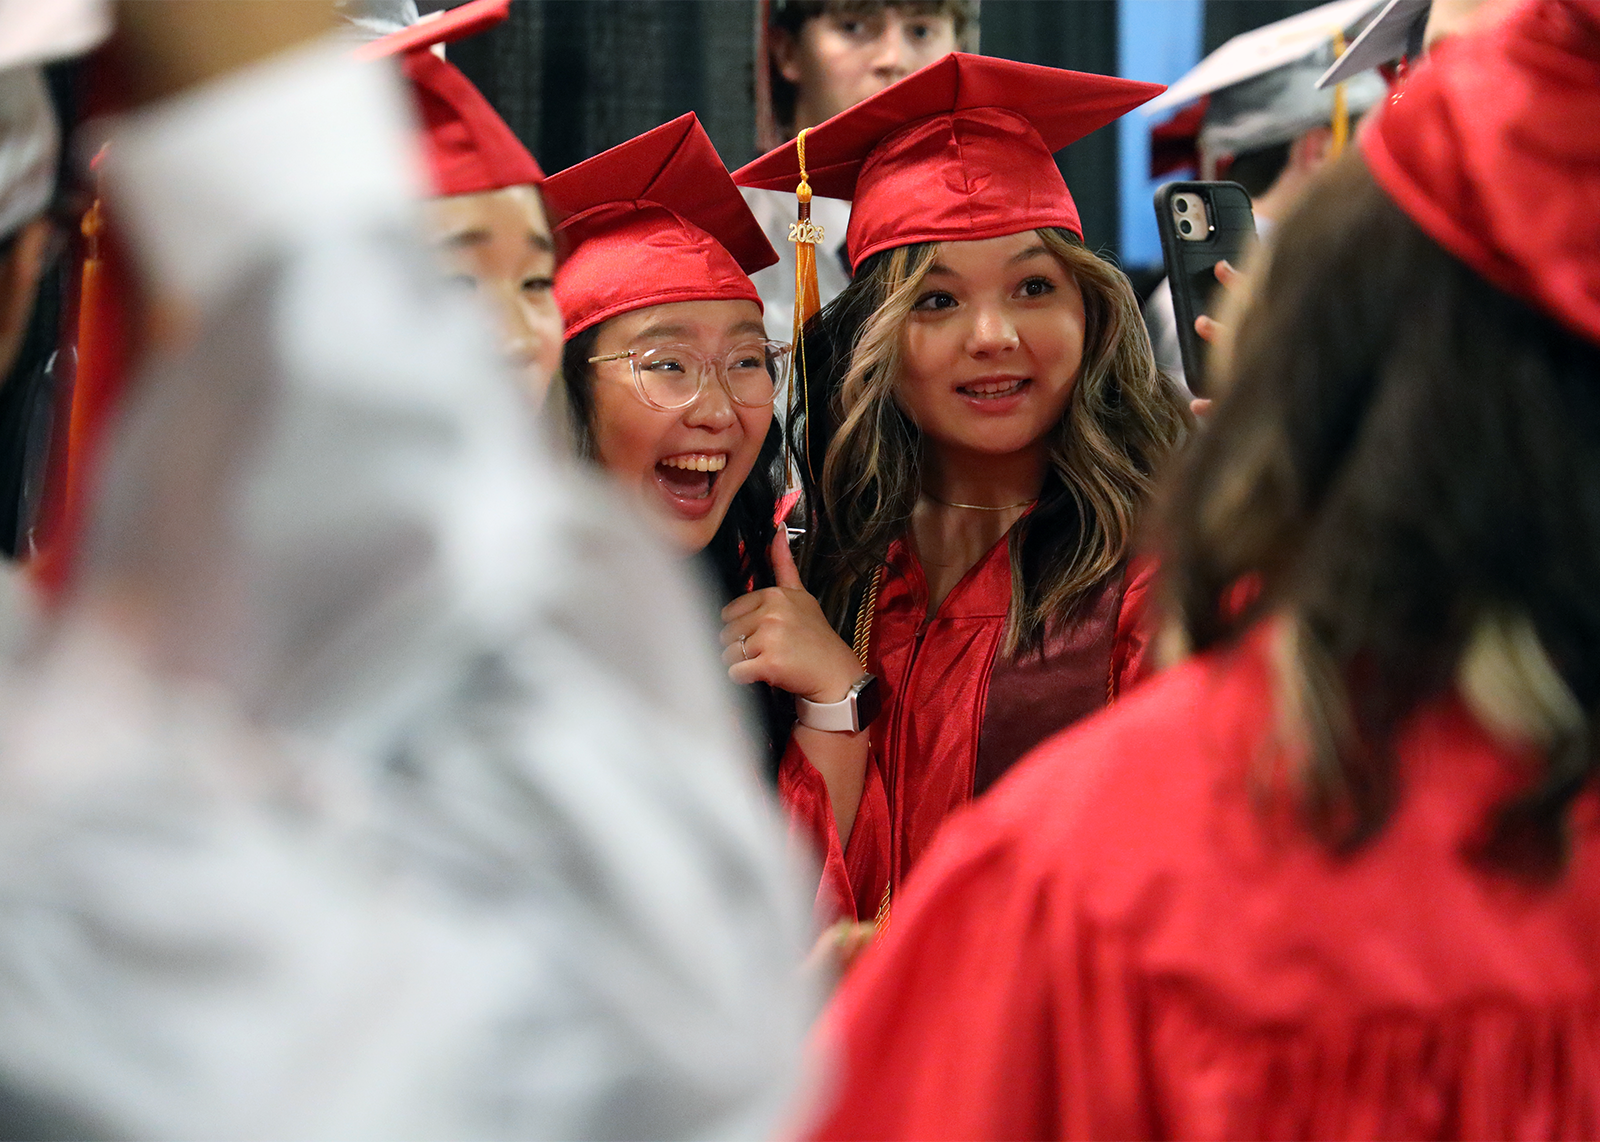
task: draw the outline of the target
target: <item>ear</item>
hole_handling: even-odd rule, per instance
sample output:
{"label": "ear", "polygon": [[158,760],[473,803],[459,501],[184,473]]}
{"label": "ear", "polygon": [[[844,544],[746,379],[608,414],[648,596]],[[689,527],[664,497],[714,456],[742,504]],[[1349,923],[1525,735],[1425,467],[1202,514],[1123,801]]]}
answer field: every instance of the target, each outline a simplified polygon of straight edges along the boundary
{"label": "ear", "polygon": [[1332,131],[1330,127],[1319,126],[1310,129],[1297,138],[1291,145],[1289,165],[1296,169],[1310,173],[1320,168],[1330,156],[1332,140]]}
{"label": "ear", "polygon": [[774,27],[769,29],[768,51],[771,60],[784,80],[791,84],[798,86],[802,79],[802,70],[800,60],[800,44],[797,36],[787,29]]}

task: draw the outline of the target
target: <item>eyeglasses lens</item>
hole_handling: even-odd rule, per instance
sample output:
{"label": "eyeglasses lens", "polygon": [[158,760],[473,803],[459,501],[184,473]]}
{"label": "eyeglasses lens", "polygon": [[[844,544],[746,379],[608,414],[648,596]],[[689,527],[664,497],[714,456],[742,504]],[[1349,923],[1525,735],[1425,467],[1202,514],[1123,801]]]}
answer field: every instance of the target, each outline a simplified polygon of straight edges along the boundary
{"label": "eyeglasses lens", "polygon": [[[682,347],[668,346],[646,351],[633,359],[641,389],[649,402],[663,409],[683,408],[693,402],[701,391],[702,379],[716,367],[698,352]],[[758,408],[772,403],[784,354],[761,341],[732,349],[721,363],[721,372],[732,400],[742,405]]]}

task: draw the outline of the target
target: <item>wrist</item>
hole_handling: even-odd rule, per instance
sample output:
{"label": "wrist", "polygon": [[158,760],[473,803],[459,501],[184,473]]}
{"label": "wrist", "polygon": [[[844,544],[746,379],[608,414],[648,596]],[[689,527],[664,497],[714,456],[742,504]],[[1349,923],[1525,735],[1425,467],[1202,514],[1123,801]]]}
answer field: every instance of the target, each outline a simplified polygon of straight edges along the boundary
{"label": "wrist", "polygon": [[809,692],[795,696],[816,704],[831,704],[844,700],[856,683],[867,674],[859,665],[852,660],[851,668],[832,673],[824,684]]}
{"label": "wrist", "polygon": [[859,675],[841,699],[828,703],[816,702],[800,696],[796,696],[796,716],[799,724],[813,729],[830,732],[859,733],[873,721],[881,709],[881,687],[877,678],[869,673]]}

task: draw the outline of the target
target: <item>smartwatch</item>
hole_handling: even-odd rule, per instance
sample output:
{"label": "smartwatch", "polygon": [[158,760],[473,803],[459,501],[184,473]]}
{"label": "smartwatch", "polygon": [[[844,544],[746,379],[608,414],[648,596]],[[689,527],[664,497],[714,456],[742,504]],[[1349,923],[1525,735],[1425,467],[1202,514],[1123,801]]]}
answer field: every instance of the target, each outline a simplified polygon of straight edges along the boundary
{"label": "smartwatch", "polygon": [[797,696],[795,700],[797,719],[800,724],[814,729],[831,732],[858,732],[867,727],[879,714],[882,706],[881,685],[876,676],[865,673],[850,689],[844,698],[832,703],[816,703]]}

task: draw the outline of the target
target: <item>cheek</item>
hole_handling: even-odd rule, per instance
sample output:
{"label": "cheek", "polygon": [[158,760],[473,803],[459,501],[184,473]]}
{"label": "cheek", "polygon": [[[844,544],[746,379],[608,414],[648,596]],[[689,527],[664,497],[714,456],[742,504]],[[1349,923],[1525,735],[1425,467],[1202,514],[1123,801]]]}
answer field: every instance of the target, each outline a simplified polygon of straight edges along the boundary
{"label": "cheek", "polygon": [[608,471],[625,485],[633,485],[654,469],[661,439],[671,426],[670,416],[649,408],[620,385],[604,384],[595,392],[595,437],[597,458]]}
{"label": "cheek", "polygon": [[895,386],[897,398],[909,412],[931,398],[937,388],[947,388],[956,366],[962,340],[954,321],[925,326],[911,325],[907,329],[902,351],[901,370]]}
{"label": "cheek", "polygon": [[772,424],[773,410],[771,406],[753,409],[736,406],[736,413],[745,437],[739,447],[736,459],[739,465],[741,482],[753,466]]}
{"label": "cheek", "polygon": [[554,376],[560,369],[563,344],[564,322],[558,306],[550,292],[542,297],[527,303],[525,309],[527,323],[536,340],[535,350],[537,362],[550,376]]}

